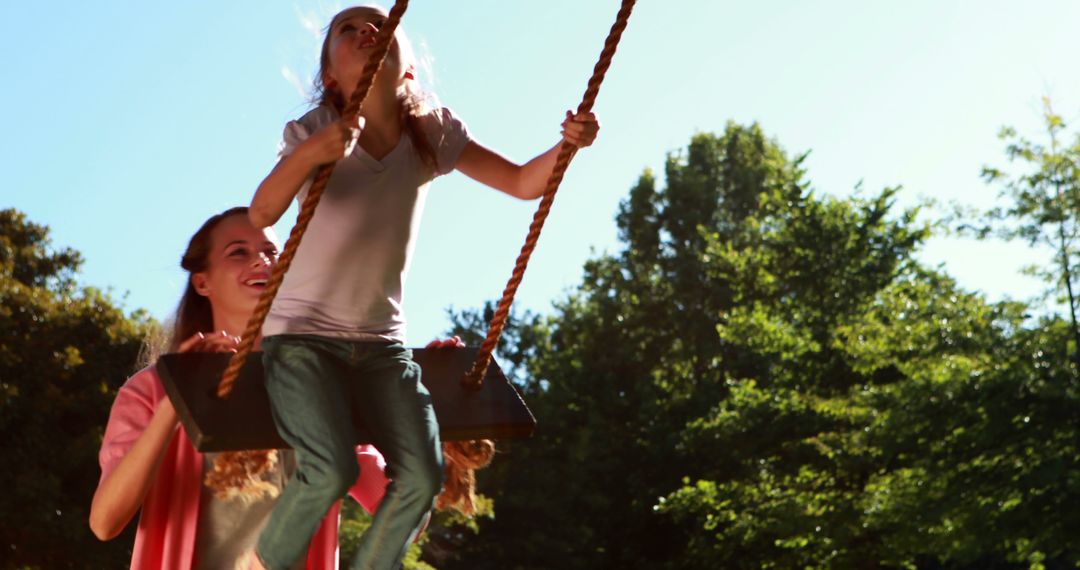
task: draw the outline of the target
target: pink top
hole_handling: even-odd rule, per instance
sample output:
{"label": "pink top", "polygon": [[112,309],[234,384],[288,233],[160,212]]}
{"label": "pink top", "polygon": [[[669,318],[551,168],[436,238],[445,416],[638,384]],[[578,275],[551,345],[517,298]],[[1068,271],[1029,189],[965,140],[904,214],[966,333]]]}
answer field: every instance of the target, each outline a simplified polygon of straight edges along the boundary
{"label": "pink top", "polygon": [[[196,450],[183,429],[178,429],[164,456],[156,479],[144,500],[133,550],[131,566],[132,570],[186,570],[192,568],[203,475],[204,456]],[[103,481],[129,451],[150,422],[158,403],[166,396],[162,383],[152,366],[135,373],[121,388],[113,405],[99,454]],[[385,461],[376,449],[369,445],[357,446],[357,455],[361,475],[348,493],[372,514],[382,500],[388,481],[384,475]],[[340,507],[339,501],[330,510],[312,539],[307,561],[307,570],[333,570],[337,568],[338,554],[338,523]]]}

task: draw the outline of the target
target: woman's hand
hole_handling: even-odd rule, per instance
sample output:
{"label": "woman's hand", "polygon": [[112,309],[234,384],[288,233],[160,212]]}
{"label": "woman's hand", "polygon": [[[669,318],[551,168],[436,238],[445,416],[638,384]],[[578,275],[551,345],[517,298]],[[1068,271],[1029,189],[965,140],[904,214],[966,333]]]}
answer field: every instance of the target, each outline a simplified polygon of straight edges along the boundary
{"label": "woman's hand", "polygon": [[303,141],[297,148],[295,152],[305,157],[312,165],[316,166],[333,163],[351,154],[356,145],[364,124],[364,117],[357,117],[357,122],[351,125],[339,120],[327,125]]}
{"label": "woman's hand", "polygon": [[595,140],[601,125],[593,112],[575,114],[568,110],[565,118],[561,125],[563,140],[577,148],[582,148],[590,146]]}
{"label": "woman's hand", "polygon": [[460,337],[456,335],[447,339],[436,339],[427,344],[425,349],[452,348],[463,348],[467,346],[460,338]]}
{"label": "woman's hand", "polygon": [[181,353],[190,352],[216,352],[218,353],[227,352],[235,353],[240,342],[241,337],[229,335],[226,331],[220,331],[215,333],[197,333],[182,342],[178,347],[177,351]]}

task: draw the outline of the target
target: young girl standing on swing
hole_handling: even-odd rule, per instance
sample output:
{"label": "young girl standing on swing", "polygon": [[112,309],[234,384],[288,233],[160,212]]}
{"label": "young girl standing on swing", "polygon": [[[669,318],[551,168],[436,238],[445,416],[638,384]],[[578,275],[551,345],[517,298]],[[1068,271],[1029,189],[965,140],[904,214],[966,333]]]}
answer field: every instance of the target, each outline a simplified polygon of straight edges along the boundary
{"label": "young girl standing on swing", "polygon": [[[254,567],[287,568],[302,555],[322,516],[357,477],[352,437],[352,414],[361,414],[386,462],[391,482],[354,559],[352,568],[396,568],[439,491],[443,476],[439,432],[429,394],[420,382],[420,369],[406,349],[402,294],[427,189],[431,179],[454,170],[521,200],[541,197],[563,141],[521,166],[472,140],[463,122],[447,108],[429,109],[416,81],[414,57],[400,28],[364,102],[357,124],[345,124],[339,117],[373,51],[376,33],[388,16],[379,8],[357,7],[344,10],[332,19],[323,43],[316,83],[318,107],[286,125],[280,160],[256,191],[248,216],[257,228],[274,224],[294,199],[303,200],[318,166],[337,162],[318,208],[265,321],[262,340],[267,387],[279,433],[296,451],[297,469],[278,502],[257,544]],[[575,116],[569,112],[562,125],[562,139],[579,148],[591,145],[600,127],[592,113]]]}

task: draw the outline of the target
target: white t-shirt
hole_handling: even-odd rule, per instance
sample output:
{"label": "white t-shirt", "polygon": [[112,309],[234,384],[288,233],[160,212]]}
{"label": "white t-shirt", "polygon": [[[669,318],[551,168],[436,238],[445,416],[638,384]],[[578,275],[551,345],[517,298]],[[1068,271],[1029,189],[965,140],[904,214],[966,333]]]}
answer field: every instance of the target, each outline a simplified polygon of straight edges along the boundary
{"label": "white t-shirt", "polygon": [[[203,481],[200,497],[199,517],[196,532],[193,570],[216,570],[237,567],[249,550],[254,549],[260,534],[268,521],[270,514],[278,499],[277,495],[270,497],[263,495],[253,499],[217,499],[214,491],[205,482],[205,474],[212,470],[214,461],[219,453],[205,453],[204,458]],[[261,480],[272,485],[279,494],[296,468],[295,457],[293,450],[278,450],[278,460],[272,468],[261,476]],[[303,570],[306,566],[306,556],[292,566],[292,570]]]}
{"label": "white t-shirt", "polygon": [[[404,288],[428,187],[435,177],[452,171],[469,138],[467,127],[447,108],[436,109],[421,118],[421,125],[436,155],[437,167],[435,173],[425,164],[404,130],[396,147],[381,160],[375,160],[358,145],[352,154],[338,162],[264,324],[263,335],[306,334],[365,341],[382,340],[405,342],[406,322],[402,309]],[[289,155],[301,141],[339,117],[332,108],[321,106],[286,125],[281,157]],[[307,181],[296,197],[302,205],[312,180]]]}

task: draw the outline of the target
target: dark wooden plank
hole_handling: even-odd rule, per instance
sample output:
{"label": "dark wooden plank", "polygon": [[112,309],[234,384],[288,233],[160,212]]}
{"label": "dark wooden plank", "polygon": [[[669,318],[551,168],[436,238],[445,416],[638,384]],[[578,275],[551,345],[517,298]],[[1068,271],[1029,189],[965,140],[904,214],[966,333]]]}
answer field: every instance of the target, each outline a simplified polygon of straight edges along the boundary
{"label": "dark wooden plank", "polygon": [[[229,359],[229,354],[189,353],[164,355],[158,360],[157,369],[167,392],[189,437],[198,449],[203,452],[287,447],[274,426],[264,385],[261,353],[251,354],[242,369],[232,395],[227,399],[219,399],[214,392]],[[514,387],[493,360],[481,389],[476,391],[461,387],[460,380],[471,366],[477,351],[474,347],[455,349],[413,349],[414,359],[423,367],[422,381],[431,393],[443,440],[500,439],[531,436],[535,427],[535,419]],[[370,439],[361,417],[355,417],[357,443],[369,443]]]}

